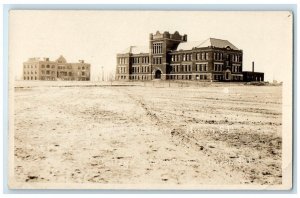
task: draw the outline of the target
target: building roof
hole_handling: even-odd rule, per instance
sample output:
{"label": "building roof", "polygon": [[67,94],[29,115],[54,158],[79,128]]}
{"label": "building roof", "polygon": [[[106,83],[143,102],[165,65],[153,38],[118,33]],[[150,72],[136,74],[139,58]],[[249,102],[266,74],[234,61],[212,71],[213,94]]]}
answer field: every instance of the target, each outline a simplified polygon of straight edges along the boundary
{"label": "building roof", "polygon": [[57,60],[55,61],[61,63],[66,63],[67,62],[65,58],[64,58],[61,54]]}
{"label": "building roof", "polygon": [[28,58],[28,62],[33,62],[42,61],[43,59],[39,57],[31,57],[33,58]]}
{"label": "building roof", "polygon": [[202,42],[203,41],[190,41],[188,42],[183,42],[178,45],[177,50],[190,50],[195,47],[199,46]]}
{"label": "building roof", "polygon": [[225,48],[229,47],[234,50],[240,50],[231,43],[227,40],[218,39],[214,38],[209,38],[201,42],[200,41],[196,41],[190,42],[180,43],[177,49],[178,50],[190,50],[193,48],[197,48],[210,47]]}
{"label": "building roof", "polygon": [[120,53],[131,53],[136,54],[145,53],[149,53],[149,47],[147,46],[131,46],[127,48]]}

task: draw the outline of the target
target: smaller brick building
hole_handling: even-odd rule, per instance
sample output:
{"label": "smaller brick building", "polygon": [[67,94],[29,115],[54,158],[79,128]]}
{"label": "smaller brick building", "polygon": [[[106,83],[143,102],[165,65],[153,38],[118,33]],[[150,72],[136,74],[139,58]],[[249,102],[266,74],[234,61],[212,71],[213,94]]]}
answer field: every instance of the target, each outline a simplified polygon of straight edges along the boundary
{"label": "smaller brick building", "polygon": [[85,63],[82,59],[77,63],[68,63],[64,57],[60,56],[56,61],[52,61],[47,58],[30,58],[25,62],[23,64],[23,80],[44,80],[53,81],[57,80],[82,81],[90,81],[90,63]]}
{"label": "smaller brick building", "polygon": [[264,73],[260,72],[255,72],[254,69],[254,62],[252,62],[252,71],[243,71],[243,81],[247,82],[256,81],[264,81]]}

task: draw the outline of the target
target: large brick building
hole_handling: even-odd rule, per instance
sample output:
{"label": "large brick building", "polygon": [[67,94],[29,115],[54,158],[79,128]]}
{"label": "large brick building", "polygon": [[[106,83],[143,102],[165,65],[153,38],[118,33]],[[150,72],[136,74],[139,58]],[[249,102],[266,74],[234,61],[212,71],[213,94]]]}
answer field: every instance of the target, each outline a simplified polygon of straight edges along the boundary
{"label": "large brick building", "polygon": [[150,80],[154,79],[171,80],[191,80],[214,81],[243,81],[243,51],[226,40],[211,38],[201,42],[187,42],[187,35],[181,35],[176,31],[173,35],[168,32],[161,33],[157,30],[156,34],[150,34],[149,41],[149,47],[130,46],[130,47],[121,53],[117,54],[116,80]]}
{"label": "large brick building", "polygon": [[56,61],[52,61],[47,58],[30,58],[25,62],[23,64],[23,80],[52,80],[50,81],[59,80],[65,80],[86,81],[90,81],[90,64],[85,62],[81,60],[77,63],[68,63],[64,57],[60,56]]}

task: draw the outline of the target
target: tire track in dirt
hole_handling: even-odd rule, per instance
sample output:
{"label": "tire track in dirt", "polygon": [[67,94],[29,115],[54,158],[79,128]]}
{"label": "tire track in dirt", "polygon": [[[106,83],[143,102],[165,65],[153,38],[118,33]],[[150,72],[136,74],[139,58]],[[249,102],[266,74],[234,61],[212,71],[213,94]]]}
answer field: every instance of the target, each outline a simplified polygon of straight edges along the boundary
{"label": "tire track in dirt", "polygon": [[[226,167],[231,172],[237,172],[243,175],[244,180],[240,183],[251,184],[255,183],[262,184],[266,184],[274,182],[269,180],[276,180],[275,183],[281,183],[281,172],[280,168],[276,166],[276,161],[272,160],[269,164],[263,164],[266,163],[259,159],[253,163],[259,165],[259,167],[251,167],[248,161],[255,160],[255,158],[248,159],[249,157],[232,153],[228,155],[226,152],[218,149],[214,146],[211,145],[207,142],[211,142],[212,138],[208,138],[204,134],[200,141],[195,137],[193,133],[187,133],[185,128],[183,127],[173,125],[171,122],[164,122],[160,117],[161,112],[157,115],[153,109],[147,105],[143,98],[131,94],[126,91],[122,90],[125,94],[141,107],[144,109],[147,115],[152,121],[156,125],[162,128],[163,134],[168,136],[172,143],[182,148],[186,148],[198,155],[200,152],[208,157],[214,163],[218,164],[222,167]],[[226,150],[227,145],[228,146],[226,141],[216,141],[218,145],[216,146]],[[272,166],[274,170],[270,171],[263,171],[261,172],[260,168],[264,167],[264,168]],[[212,123],[203,122],[200,123],[211,124],[221,124],[216,122]],[[222,124],[231,124],[224,121]],[[237,135],[243,137],[242,133]],[[263,124],[261,123],[251,123],[254,124]],[[245,124],[244,122],[239,124]]]}
{"label": "tire track in dirt", "polygon": [[[216,170],[210,167],[205,167],[210,169],[205,171],[209,172],[212,176],[214,173],[218,174],[217,172],[221,171],[229,177],[233,177],[229,174],[234,173],[237,178],[242,177],[243,179],[240,179],[240,182],[243,183],[244,174],[231,166],[229,171],[228,169],[229,167],[225,164],[217,160],[213,157],[215,153],[211,151],[208,145],[204,146],[198,143],[198,141],[187,133],[185,133],[184,127],[176,126],[172,125],[171,123],[162,121],[150,107],[146,103],[143,98],[135,96],[122,89],[121,91],[123,92],[136,103],[145,111],[147,115],[153,123],[161,128],[162,134],[166,136],[168,140],[180,150],[187,150],[187,152],[191,153],[195,156],[202,158],[204,154],[206,160],[200,160],[199,164],[194,167],[201,167],[201,164],[205,161],[205,163],[217,165],[220,170]],[[226,170],[227,167],[227,172]]]}

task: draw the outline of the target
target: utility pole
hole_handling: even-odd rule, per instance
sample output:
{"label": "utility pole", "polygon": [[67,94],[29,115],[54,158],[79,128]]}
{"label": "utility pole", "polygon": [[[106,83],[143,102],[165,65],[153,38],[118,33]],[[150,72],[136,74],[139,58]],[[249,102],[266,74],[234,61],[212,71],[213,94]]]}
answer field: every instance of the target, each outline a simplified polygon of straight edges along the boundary
{"label": "utility pole", "polygon": [[101,69],[102,67],[102,81],[104,81],[104,69],[102,65]]}

